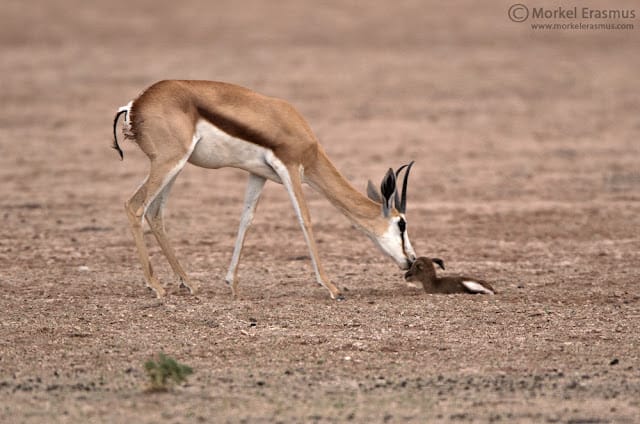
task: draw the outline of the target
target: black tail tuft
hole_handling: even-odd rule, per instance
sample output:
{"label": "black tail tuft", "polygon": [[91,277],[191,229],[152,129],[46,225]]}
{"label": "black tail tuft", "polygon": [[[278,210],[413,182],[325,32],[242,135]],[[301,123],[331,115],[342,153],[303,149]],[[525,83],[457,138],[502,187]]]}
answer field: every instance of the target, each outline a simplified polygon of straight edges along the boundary
{"label": "black tail tuft", "polygon": [[126,114],[128,111],[125,109],[117,112],[114,119],[113,128],[114,141],[112,147],[113,149],[117,150],[121,158],[122,161],[123,159],[123,152],[118,143],[116,128],[119,118],[122,114]]}

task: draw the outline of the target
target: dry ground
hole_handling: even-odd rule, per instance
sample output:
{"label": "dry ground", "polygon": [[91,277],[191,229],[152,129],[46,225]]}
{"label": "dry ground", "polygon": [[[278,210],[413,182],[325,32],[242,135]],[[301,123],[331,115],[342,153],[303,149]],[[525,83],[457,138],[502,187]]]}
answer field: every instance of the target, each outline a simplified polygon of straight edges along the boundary
{"label": "dry ground", "polygon": [[[507,19],[508,2],[388,2],[285,2],[183,1],[167,7],[156,1],[110,1],[94,7],[83,1],[8,1],[0,6],[1,89],[0,140],[0,422],[398,422],[453,421],[628,423],[640,421],[640,294],[640,170],[639,23],[633,31],[536,31]],[[348,301],[336,304],[314,281],[303,239],[283,189],[270,182],[263,196],[241,267],[241,299],[233,301],[223,281],[239,217],[246,175],[236,170],[210,171],[188,167],[179,178],[169,205],[168,228],[182,262],[204,289],[197,298],[182,293],[149,233],[155,267],[172,293],[160,302],[145,290],[122,204],[145,175],[148,162],[131,142],[124,143],[124,163],[109,146],[113,112],[158,78],[194,78],[232,81],[291,101],[307,118],[337,166],[359,188],[369,179],[379,180],[388,167],[416,160],[409,193],[409,229],[417,253],[442,257],[452,272],[474,273],[495,283],[498,297],[426,295],[403,284],[400,272],[321,197],[308,190],[323,260],[333,280],[344,289]],[[162,351],[195,368],[188,384],[165,394],[145,394],[144,361]],[[632,8],[636,3],[620,1],[614,6]]]}

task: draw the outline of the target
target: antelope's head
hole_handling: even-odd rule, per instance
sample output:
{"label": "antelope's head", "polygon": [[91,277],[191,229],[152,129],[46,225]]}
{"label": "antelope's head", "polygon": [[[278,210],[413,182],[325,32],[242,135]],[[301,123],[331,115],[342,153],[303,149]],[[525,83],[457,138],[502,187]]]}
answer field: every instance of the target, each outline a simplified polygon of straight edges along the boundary
{"label": "antelope's head", "polygon": [[[378,191],[371,181],[368,182],[367,193],[370,199],[381,204],[381,212],[382,224],[370,235],[384,253],[392,258],[402,270],[408,270],[417,257],[409,239],[405,214],[406,210],[406,194],[409,173],[414,161],[409,164],[404,165],[395,172],[390,168],[384,177]],[[397,184],[400,174],[406,168],[401,194],[398,195]]]}

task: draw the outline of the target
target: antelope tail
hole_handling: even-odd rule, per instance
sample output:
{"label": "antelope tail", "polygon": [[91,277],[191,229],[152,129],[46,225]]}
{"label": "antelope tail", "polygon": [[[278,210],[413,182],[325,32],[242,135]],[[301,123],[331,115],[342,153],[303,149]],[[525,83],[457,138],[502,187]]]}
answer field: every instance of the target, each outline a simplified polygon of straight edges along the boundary
{"label": "antelope tail", "polygon": [[112,147],[114,149],[118,152],[123,161],[123,152],[119,145],[117,135],[116,127],[119,119],[122,114],[125,114],[125,120],[128,120],[128,118],[131,106],[131,102],[127,105],[119,108],[114,118],[113,127],[113,131],[114,141]]}

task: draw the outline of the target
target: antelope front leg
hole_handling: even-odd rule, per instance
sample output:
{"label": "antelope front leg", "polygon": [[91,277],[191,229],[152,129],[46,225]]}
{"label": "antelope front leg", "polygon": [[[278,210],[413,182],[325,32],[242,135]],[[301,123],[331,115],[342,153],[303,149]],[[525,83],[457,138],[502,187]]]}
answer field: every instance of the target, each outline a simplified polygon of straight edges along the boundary
{"label": "antelope front leg", "polygon": [[286,167],[271,151],[266,158],[267,162],[274,170],[280,178],[289,195],[302,229],[305,240],[309,249],[316,276],[318,283],[322,285],[328,289],[332,298],[340,301],[345,300],[339,289],[328,279],[320,262],[316,244],[313,235],[309,211],[303,195],[300,173],[298,169]]}
{"label": "antelope front leg", "polygon": [[265,178],[250,173],[245,195],[244,205],[237,236],[230,265],[224,281],[231,286],[232,293],[234,298],[237,296],[237,269],[245,239],[246,233],[252,222],[255,210],[266,180]]}

